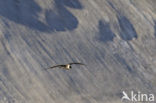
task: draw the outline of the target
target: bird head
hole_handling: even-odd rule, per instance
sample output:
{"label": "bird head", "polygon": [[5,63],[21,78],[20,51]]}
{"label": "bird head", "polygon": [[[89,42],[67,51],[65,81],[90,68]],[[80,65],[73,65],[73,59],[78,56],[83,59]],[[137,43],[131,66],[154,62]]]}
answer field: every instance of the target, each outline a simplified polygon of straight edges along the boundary
{"label": "bird head", "polygon": [[72,67],[70,64],[69,66],[70,70]]}

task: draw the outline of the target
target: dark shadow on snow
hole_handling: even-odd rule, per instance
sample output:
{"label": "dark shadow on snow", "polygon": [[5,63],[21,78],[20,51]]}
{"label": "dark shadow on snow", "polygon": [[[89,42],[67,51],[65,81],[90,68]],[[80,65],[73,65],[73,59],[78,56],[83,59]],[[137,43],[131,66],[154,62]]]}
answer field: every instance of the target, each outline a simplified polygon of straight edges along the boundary
{"label": "dark shadow on snow", "polygon": [[41,10],[41,8],[32,0],[18,1],[20,0],[0,0],[0,15],[6,18],[19,24],[21,24],[29,27],[30,28],[36,29],[41,31],[45,31],[48,30],[47,26],[45,24],[38,20],[38,15],[37,15]]}
{"label": "dark shadow on snow", "polygon": [[120,37],[124,40],[128,41],[129,40],[133,40],[131,39],[136,38],[137,40],[138,36],[136,32],[135,29],[136,28],[134,28],[132,23],[128,20],[129,19],[124,16],[122,16],[122,13],[117,9],[116,8],[114,4],[108,0],[107,0],[108,4],[117,12],[115,13],[119,13],[117,15],[119,23],[120,29],[121,27]]}
{"label": "dark shadow on snow", "polygon": [[82,9],[82,7],[78,0],[55,0],[55,11],[53,10],[47,10],[46,13],[46,20],[48,24],[51,28],[56,30],[57,31],[65,31],[67,28],[67,30],[71,30],[75,29],[78,25],[78,21],[76,17],[67,10],[66,7],[68,7],[78,9]]}
{"label": "dark shadow on snow", "polygon": [[154,35],[156,38],[156,21],[154,21]]}
{"label": "dark shadow on snow", "polygon": [[137,39],[138,37],[137,32],[136,34],[135,28],[134,28],[132,23],[124,16],[119,16],[121,17],[118,17],[119,24],[121,29],[120,36],[122,39],[127,41],[128,40],[133,40],[131,39],[135,38]]}
{"label": "dark shadow on snow", "polygon": [[16,23],[21,24],[30,28],[38,30],[44,32],[50,32],[55,30],[56,31],[72,30],[76,28],[78,24],[78,21],[76,17],[69,11],[65,8],[67,7],[79,9],[83,8],[78,0],[55,0],[55,11],[49,10],[46,13],[46,23],[43,23],[43,22],[39,20],[39,16],[38,15],[42,10],[42,8],[33,0],[0,0],[0,16],[2,16]]}
{"label": "dark shadow on snow", "polygon": [[100,20],[98,25],[99,33],[97,34],[99,34],[97,38],[98,40],[104,42],[113,41],[113,40],[115,36],[115,35],[112,31],[110,27],[109,23],[106,23],[101,20]]}

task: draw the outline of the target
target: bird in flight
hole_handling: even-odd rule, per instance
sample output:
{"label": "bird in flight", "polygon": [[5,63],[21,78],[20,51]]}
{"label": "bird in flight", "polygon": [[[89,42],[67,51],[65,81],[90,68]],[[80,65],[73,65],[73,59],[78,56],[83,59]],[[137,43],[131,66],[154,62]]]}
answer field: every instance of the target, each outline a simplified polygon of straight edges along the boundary
{"label": "bird in flight", "polygon": [[73,64],[78,65],[86,65],[82,63],[69,63],[67,64],[61,65],[57,65],[47,68],[47,69],[60,68],[67,70],[70,70],[71,69]]}

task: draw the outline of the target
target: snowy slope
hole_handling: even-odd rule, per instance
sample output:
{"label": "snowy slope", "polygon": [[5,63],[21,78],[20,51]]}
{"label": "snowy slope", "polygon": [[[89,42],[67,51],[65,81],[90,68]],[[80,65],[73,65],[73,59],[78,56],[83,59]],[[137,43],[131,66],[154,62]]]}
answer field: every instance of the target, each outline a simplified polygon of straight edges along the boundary
{"label": "snowy slope", "polygon": [[[0,0],[0,103],[121,103],[122,91],[140,91],[143,93],[151,93],[156,94],[156,77],[155,79],[156,71],[156,6],[156,0],[96,0]],[[69,63],[70,62],[81,62],[86,64],[88,66],[75,66],[69,71],[59,69],[55,69],[46,71],[43,69],[53,65]]]}

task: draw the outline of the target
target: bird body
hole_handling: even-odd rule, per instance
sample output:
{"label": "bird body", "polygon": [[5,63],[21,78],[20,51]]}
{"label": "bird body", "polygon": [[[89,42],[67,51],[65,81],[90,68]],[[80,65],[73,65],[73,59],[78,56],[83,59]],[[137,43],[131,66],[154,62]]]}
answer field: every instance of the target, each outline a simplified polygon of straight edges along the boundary
{"label": "bird body", "polygon": [[72,68],[70,64],[67,64],[66,67],[66,69],[71,69]]}
{"label": "bird body", "polygon": [[62,65],[58,65],[47,68],[47,69],[60,68],[67,70],[70,70],[71,69],[73,64],[84,65],[86,64],[78,63],[67,63],[69,64]]}

